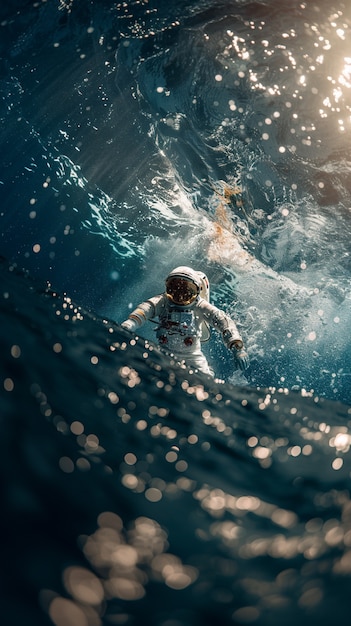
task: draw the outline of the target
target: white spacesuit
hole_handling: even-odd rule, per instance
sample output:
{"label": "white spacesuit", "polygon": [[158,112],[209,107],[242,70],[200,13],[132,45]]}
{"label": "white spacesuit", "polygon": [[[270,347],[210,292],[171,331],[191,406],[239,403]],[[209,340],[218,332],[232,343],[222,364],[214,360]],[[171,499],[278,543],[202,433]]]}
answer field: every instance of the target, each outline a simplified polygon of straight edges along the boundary
{"label": "white spacesuit", "polygon": [[201,349],[201,342],[207,341],[210,336],[210,325],[218,330],[222,335],[224,343],[233,353],[238,369],[245,370],[249,365],[249,358],[244,348],[242,339],[234,321],[221,310],[209,303],[209,284],[206,275],[189,267],[181,266],[172,270],[166,279],[166,289],[165,293],[152,297],[139,305],[121,325],[125,329],[135,332],[148,320],[158,319],[158,325],[156,331],[158,341],[163,350],[188,366],[208,374],[213,374]]}

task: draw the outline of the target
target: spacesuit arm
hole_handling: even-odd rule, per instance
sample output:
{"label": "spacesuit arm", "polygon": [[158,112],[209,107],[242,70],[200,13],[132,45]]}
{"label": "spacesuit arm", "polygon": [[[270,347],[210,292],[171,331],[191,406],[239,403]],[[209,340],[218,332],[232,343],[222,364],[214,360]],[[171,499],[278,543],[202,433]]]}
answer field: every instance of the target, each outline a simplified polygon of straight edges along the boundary
{"label": "spacesuit arm", "polygon": [[163,301],[163,293],[162,295],[153,297],[140,304],[129,314],[128,319],[122,322],[121,327],[130,331],[134,332],[138,329],[143,326],[146,321],[151,319],[157,315],[162,307]]}
{"label": "spacesuit arm", "polygon": [[225,345],[230,349],[235,346],[238,349],[243,347],[243,341],[235,323],[226,313],[204,300],[202,300],[199,306],[206,321],[220,332],[221,332]]}
{"label": "spacesuit arm", "polygon": [[199,307],[204,317],[211,325],[222,333],[222,337],[225,344],[233,353],[237,367],[243,371],[249,367],[249,358],[244,347],[243,341],[235,323],[232,319],[221,310],[204,300],[199,303]]}

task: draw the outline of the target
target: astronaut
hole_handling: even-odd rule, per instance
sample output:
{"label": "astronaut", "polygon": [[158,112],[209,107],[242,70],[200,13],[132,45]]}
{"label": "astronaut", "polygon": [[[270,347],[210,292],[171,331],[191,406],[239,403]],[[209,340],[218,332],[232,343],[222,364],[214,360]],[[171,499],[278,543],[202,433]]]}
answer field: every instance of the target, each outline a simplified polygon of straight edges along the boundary
{"label": "astronaut", "polygon": [[244,371],[249,367],[249,358],[244,348],[243,341],[233,320],[221,310],[209,303],[209,284],[206,275],[189,267],[181,266],[172,270],[166,278],[166,289],[164,293],[150,298],[138,306],[121,325],[125,329],[135,332],[148,320],[154,321],[156,317],[158,321],[156,334],[160,347],[178,361],[201,372],[214,375],[201,348],[201,343],[209,339],[211,326],[221,333],[224,344],[232,351],[237,368]]}

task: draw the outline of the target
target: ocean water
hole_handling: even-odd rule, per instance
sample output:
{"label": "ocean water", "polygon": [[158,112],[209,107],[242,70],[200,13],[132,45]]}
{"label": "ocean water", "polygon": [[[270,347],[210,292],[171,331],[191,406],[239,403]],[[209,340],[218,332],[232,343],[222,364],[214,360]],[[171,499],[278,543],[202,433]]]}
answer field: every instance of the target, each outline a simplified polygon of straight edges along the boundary
{"label": "ocean water", "polygon": [[[0,174],[1,411],[3,499],[1,521],[2,555],[2,624],[11,625],[102,626],[110,624],[173,626],[329,624],[348,618],[351,568],[350,445],[351,441],[350,336],[350,189],[351,59],[349,47],[351,9],[347,2],[256,0],[136,1],[18,0],[0,4],[0,64],[2,168]],[[118,326],[139,301],[162,291],[165,275],[178,263],[204,270],[211,281],[211,300],[236,318],[250,355],[250,369],[244,374],[234,371],[232,359],[215,333],[205,350],[216,373],[215,380],[180,367],[155,347],[153,326],[145,327],[137,338]]]}

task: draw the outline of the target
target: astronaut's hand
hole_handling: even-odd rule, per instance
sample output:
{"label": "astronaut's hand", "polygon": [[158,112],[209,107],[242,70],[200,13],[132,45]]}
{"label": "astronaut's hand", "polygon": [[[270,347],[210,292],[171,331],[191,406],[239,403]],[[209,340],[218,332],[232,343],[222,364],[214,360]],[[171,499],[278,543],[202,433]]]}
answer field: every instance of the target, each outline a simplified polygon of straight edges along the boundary
{"label": "astronaut's hand", "polygon": [[247,353],[243,347],[238,349],[234,346],[233,345],[232,352],[233,352],[235,361],[238,369],[245,371],[249,366],[249,357]]}
{"label": "astronaut's hand", "polygon": [[131,319],[127,319],[121,323],[121,327],[131,332],[135,332],[135,331],[138,327],[138,325],[136,321]]}

